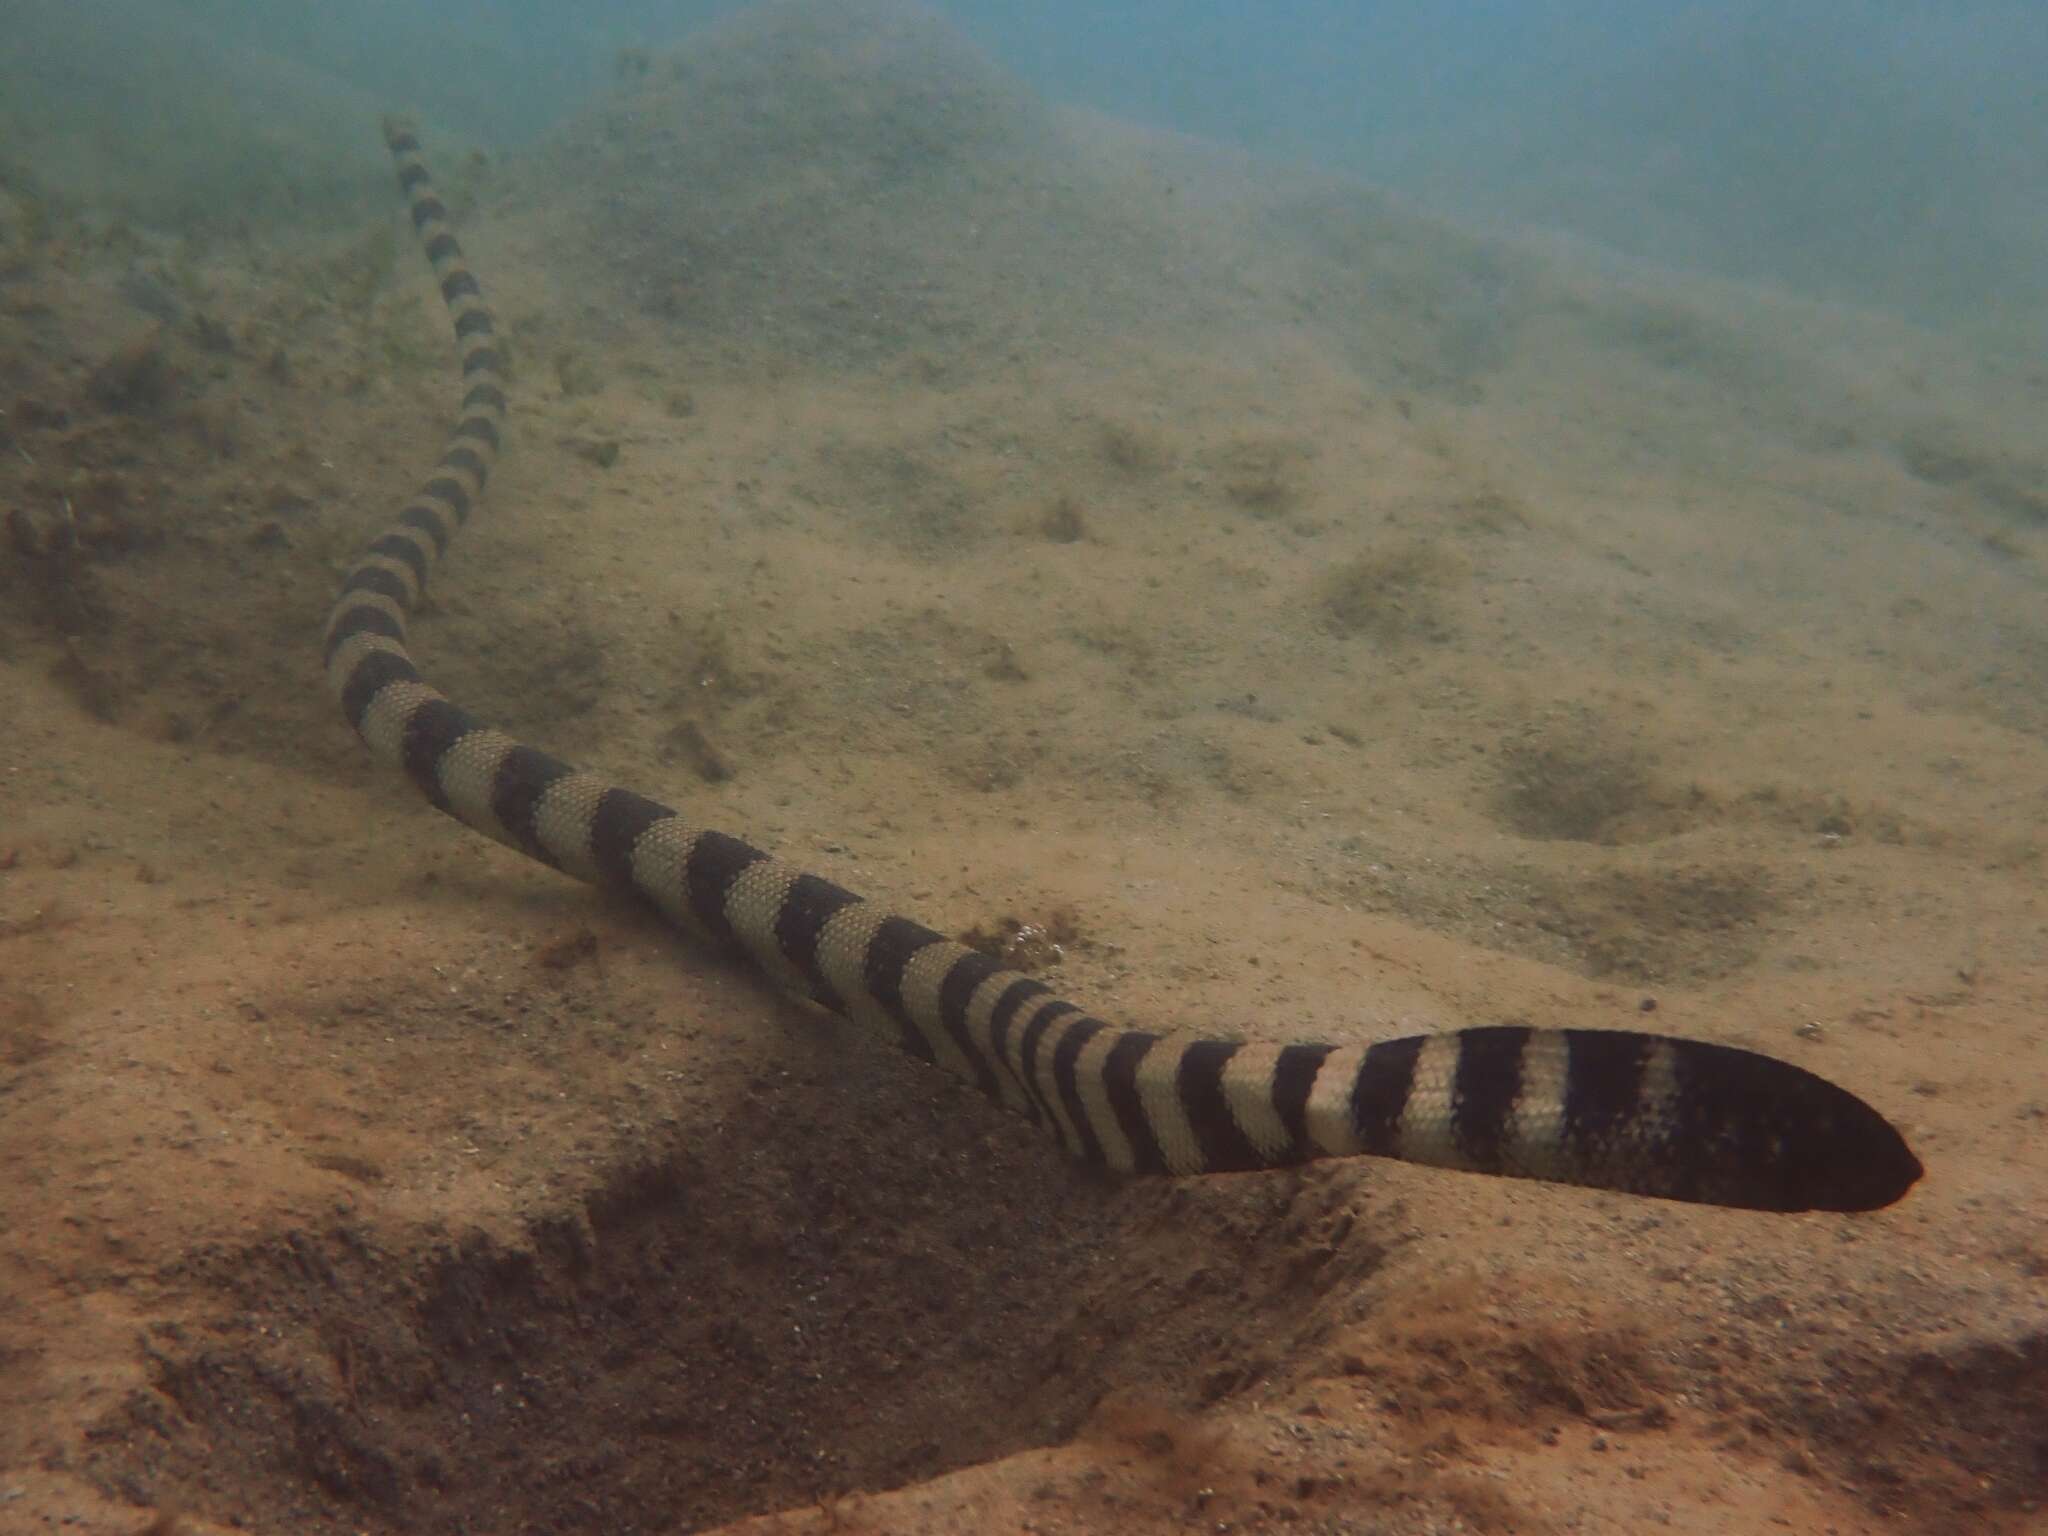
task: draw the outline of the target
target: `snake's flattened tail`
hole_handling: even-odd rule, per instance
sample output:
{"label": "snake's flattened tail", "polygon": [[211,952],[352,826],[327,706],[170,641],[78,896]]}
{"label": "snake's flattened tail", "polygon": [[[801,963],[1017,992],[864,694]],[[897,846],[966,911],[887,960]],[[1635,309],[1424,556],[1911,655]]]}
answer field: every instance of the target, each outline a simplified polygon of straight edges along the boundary
{"label": "snake's flattened tail", "polygon": [[406,627],[436,563],[480,500],[498,451],[507,405],[495,322],[453,236],[409,125],[394,118],[384,128],[411,217],[455,326],[464,388],[457,422],[429,479],[347,575],[326,627],[326,672],[347,718],[377,759],[404,772],[437,808],[483,834],[580,879],[631,894],[685,931],[735,950],[777,986],[852,1020],[919,1059],[942,1067],[1054,1134],[1075,1157],[1121,1171],[1172,1175],[1269,1168],[1360,1154],[1684,1200],[1770,1210],[1868,1210],[1896,1201],[1922,1172],[1897,1132],[1861,1100],[1794,1065],[1736,1049],[1632,1032],[1487,1027],[1363,1046],[1242,1043],[1118,1028],[1057,997],[1048,986],[727,834],[694,826],[672,808],[567,764],[482,723],[425,683],[406,648]]}
{"label": "snake's flattened tail", "polygon": [[1877,1209],[1899,1200],[1921,1176],[1922,1167],[1897,1130],[1861,1099],[1800,1067],[1741,1049],[1636,1032],[1497,1026],[1384,1042],[1351,1053],[1334,1067],[1353,1078],[1349,1092],[1330,1086],[1309,1130],[1322,1153],[1356,1152],[1500,1175],[1532,1178],[1686,1201],[1777,1211]]}

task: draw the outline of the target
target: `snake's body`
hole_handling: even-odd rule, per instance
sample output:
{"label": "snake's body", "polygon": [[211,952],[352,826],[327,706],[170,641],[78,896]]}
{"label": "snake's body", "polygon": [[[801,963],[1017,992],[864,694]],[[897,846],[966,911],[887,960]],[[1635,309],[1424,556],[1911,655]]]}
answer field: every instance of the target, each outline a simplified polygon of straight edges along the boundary
{"label": "snake's body", "polygon": [[496,840],[588,882],[631,893],[679,927],[733,949],[784,989],[879,1032],[919,1059],[948,1069],[1055,1134],[1072,1155],[1122,1172],[1184,1174],[1277,1167],[1359,1154],[1650,1195],[1770,1210],[1879,1208],[1901,1197],[1922,1170],[1896,1129],[1859,1098],[1797,1066],[1734,1047],[1629,1031],[1488,1026],[1360,1045],[1221,1040],[1115,1026],[1056,996],[1048,986],[836,885],[486,726],[425,683],[406,649],[406,624],[452,537],[480,502],[508,409],[494,320],[463,258],[409,127],[391,122],[385,132],[417,230],[455,325],[464,387],[459,418],[431,477],[352,569],[326,626],[326,672],[349,722],[378,759],[402,769],[439,809]]}

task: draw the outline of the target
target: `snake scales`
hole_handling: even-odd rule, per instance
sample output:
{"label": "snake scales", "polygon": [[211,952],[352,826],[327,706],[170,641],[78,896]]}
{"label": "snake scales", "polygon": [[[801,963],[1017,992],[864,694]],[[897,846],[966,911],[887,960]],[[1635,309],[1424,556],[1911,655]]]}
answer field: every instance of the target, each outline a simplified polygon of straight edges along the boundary
{"label": "snake scales", "polygon": [[436,807],[490,837],[583,880],[632,893],[682,929],[734,949],[784,989],[877,1031],[917,1058],[946,1068],[1055,1134],[1072,1155],[1123,1172],[1180,1174],[1270,1168],[1357,1154],[1715,1204],[1780,1211],[1877,1209],[1901,1198],[1923,1171],[1898,1132],[1861,1099],[1797,1066],[1733,1047],[1628,1031],[1485,1026],[1360,1046],[1218,1040],[1116,1027],[1057,997],[1044,983],[628,789],[608,783],[489,727],[427,685],[406,650],[405,631],[432,568],[479,501],[498,450],[507,403],[493,317],[459,249],[409,126],[388,121],[384,131],[414,223],[453,321],[464,381],[460,415],[431,477],[351,569],[326,626],[325,669],[347,719],[377,759],[402,769]]}

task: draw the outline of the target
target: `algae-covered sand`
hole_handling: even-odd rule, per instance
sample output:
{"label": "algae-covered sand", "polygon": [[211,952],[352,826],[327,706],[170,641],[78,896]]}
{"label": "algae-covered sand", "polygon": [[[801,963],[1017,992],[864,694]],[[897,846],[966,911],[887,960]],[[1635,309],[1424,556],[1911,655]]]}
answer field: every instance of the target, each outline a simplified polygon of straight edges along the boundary
{"label": "algae-covered sand", "polygon": [[[1178,1185],[1106,1183],[967,1091],[450,823],[369,766],[321,690],[317,631],[339,568],[425,472],[455,397],[444,317],[396,209],[222,235],[169,211],[108,219],[89,176],[40,201],[11,165],[0,255],[0,1526],[97,1531],[956,1530],[2019,1531],[2038,1518],[2048,1404],[2042,793],[2048,778],[2044,373],[1895,322],[1464,232],[1358,187],[1045,104],[921,13],[776,5],[645,57],[538,146],[508,158],[429,140],[468,252],[509,329],[516,396],[507,456],[414,637],[438,685],[508,727],[952,931],[1020,944],[1099,1012],[1139,1021],[1344,1041],[1483,1020],[1655,1027],[1765,1049],[1854,1087],[1905,1127],[1929,1175],[1900,1207],[1864,1218],[1751,1216],[1366,1162]],[[374,115],[347,111],[325,129],[336,159],[374,165]]]}

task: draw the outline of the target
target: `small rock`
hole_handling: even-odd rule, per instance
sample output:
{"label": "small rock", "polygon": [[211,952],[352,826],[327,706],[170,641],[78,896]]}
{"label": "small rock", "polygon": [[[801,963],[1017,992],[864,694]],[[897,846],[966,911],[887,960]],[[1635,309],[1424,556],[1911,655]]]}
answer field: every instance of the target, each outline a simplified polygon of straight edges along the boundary
{"label": "small rock", "polygon": [[234,342],[231,330],[225,322],[211,315],[199,313],[193,316],[193,329],[195,340],[202,349],[214,353],[231,353],[234,349]]}
{"label": "small rock", "polygon": [[177,389],[177,376],[164,347],[160,329],[117,350],[94,371],[86,386],[89,398],[103,409],[134,414],[157,413],[167,406]]}
{"label": "small rock", "polygon": [[705,783],[724,782],[732,777],[733,769],[699,726],[689,720],[680,723],[667,734],[660,748],[660,754],[665,761],[683,760]]}

